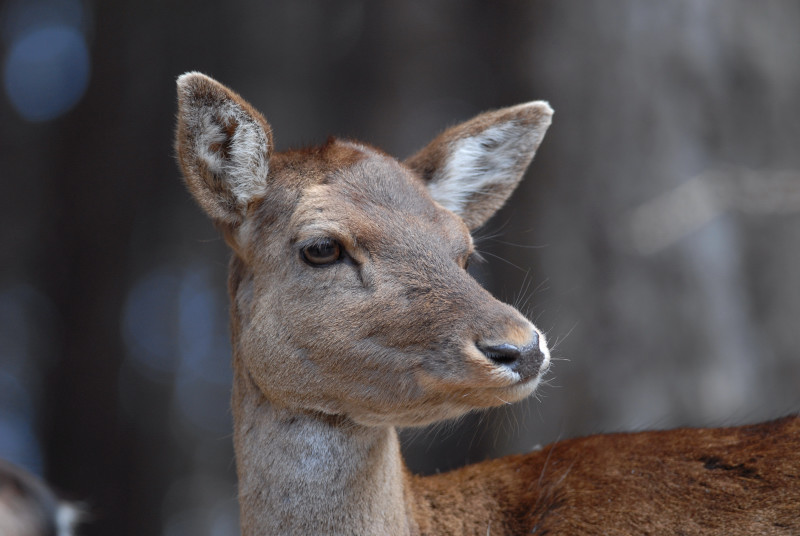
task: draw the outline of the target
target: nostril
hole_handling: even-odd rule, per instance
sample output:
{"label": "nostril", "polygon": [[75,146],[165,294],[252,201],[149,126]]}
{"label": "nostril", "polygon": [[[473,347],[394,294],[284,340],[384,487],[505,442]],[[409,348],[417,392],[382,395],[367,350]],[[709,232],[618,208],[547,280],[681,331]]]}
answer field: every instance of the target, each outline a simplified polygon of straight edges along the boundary
{"label": "nostril", "polygon": [[545,358],[545,354],[540,347],[540,337],[538,333],[534,332],[531,337],[531,341],[522,347],[507,343],[493,345],[476,343],[477,348],[493,363],[518,373],[520,377],[526,380],[534,377],[541,373]]}
{"label": "nostril", "polygon": [[481,345],[477,345],[478,347],[487,358],[496,363],[504,365],[511,365],[517,362],[521,358],[522,353],[518,347],[505,343],[503,344],[487,346]]}

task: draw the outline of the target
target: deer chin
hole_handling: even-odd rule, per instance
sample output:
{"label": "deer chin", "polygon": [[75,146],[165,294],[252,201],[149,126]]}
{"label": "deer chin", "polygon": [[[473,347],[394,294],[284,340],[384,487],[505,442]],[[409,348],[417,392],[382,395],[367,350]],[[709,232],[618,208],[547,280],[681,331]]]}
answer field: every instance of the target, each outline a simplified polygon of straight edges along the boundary
{"label": "deer chin", "polygon": [[487,385],[479,388],[459,389],[455,390],[450,396],[457,401],[462,405],[472,409],[482,409],[515,403],[525,399],[534,393],[540,382],[540,375],[526,380],[521,380],[511,385],[501,386],[495,386]]}
{"label": "deer chin", "polygon": [[487,389],[485,393],[481,393],[481,400],[486,399],[488,407],[492,407],[511,404],[526,399],[534,393],[540,384],[541,376],[537,376],[526,380],[523,380],[514,385],[508,387],[502,388]]}
{"label": "deer chin", "polygon": [[367,408],[363,407],[351,408],[345,412],[354,423],[366,426],[383,426],[414,427],[423,426],[437,422],[456,419],[470,412],[514,403],[525,399],[534,392],[540,381],[538,377],[506,387],[490,387],[439,391],[419,400],[384,408]]}
{"label": "deer chin", "polygon": [[425,394],[412,400],[399,401],[382,408],[372,408],[362,407],[354,408],[347,412],[349,417],[355,422],[367,426],[383,426],[388,425],[402,427],[424,426],[435,422],[456,419],[470,412],[519,402],[534,393],[540,382],[541,375],[531,378],[501,385],[496,382],[487,382],[483,385],[475,386],[455,385],[451,382],[441,381],[427,376],[420,384]]}

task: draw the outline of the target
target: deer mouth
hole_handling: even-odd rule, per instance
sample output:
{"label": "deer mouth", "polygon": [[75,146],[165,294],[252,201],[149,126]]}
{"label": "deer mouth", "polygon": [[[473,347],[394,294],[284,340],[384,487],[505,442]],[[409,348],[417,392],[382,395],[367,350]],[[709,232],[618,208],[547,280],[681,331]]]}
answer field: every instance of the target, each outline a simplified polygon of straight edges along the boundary
{"label": "deer mouth", "polygon": [[485,386],[484,388],[472,390],[468,395],[464,396],[462,401],[466,402],[474,408],[486,408],[512,404],[524,400],[534,393],[540,382],[542,376],[538,376],[522,379],[512,384],[504,386]]}

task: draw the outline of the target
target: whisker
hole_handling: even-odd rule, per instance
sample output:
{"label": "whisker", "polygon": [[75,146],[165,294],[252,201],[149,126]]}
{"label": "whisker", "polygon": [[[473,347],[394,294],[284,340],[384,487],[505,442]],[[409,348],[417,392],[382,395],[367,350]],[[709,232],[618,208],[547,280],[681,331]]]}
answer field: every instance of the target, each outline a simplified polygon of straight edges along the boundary
{"label": "whisker", "polygon": [[489,251],[482,250],[480,255],[487,255],[495,258],[506,263],[519,270],[526,273],[525,269],[502,257],[496,254],[488,252]]}
{"label": "whisker", "polygon": [[556,350],[562,342],[567,339],[576,328],[578,324],[578,321],[575,321],[571,328],[567,332],[567,333],[556,338],[556,340],[553,344],[551,348],[550,347],[551,352]]}
{"label": "whisker", "polygon": [[519,244],[500,240],[492,239],[492,242],[508,246],[525,249],[543,249],[551,246],[547,244],[543,245],[531,245]]}

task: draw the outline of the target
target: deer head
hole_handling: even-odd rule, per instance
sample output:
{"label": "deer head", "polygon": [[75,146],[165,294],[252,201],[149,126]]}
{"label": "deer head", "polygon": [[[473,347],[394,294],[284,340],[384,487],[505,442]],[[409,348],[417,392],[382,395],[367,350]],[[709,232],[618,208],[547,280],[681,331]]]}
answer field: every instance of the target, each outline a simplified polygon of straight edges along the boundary
{"label": "deer head", "polygon": [[532,393],[550,361],[544,335],[515,309],[495,299],[465,271],[474,250],[470,232],[483,224],[506,200],[524,174],[551,121],[552,110],[545,102],[534,102],[486,113],[448,130],[403,163],[365,144],[334,139],[317,148],[274,152],[271,129],[261,114],[235,93],[203,74],[189,73],[180,77],[177,150],[187,185],[199,204],[217,224],[233,251],[230,284],[235,369],[246,375],[271,404],[299,411],[344,416],[361,425],[420,425],[457,416],[471,410],[517,401]]}

